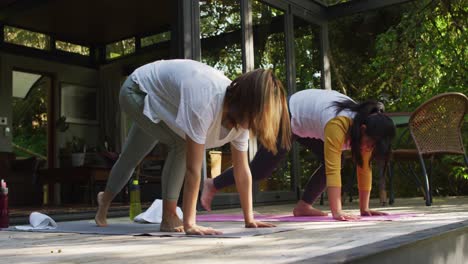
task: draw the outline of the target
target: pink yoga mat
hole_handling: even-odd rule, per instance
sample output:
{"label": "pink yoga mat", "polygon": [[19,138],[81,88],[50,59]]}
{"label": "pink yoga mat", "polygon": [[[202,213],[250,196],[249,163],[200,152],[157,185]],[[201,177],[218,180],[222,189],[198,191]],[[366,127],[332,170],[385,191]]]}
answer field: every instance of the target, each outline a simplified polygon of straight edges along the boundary
{"label": "pink yoga mat", "polygon": [[[259,221],[278,222],[330,222],[339,221],[332,218],[332,216],[308,216],[296,217],[292,215],[285,215],[265,214],[260,215],[255,215],[255,219]],[[207,214],[205,215],[197,215],[197,221],[202,222],[241,222],[245,220],[242,214]],[[364,216],[359,219],[354,221],[393,221],[406,218],[413,217],[417,216],[419,214],[411,213],[398,213],[382,216]]]}

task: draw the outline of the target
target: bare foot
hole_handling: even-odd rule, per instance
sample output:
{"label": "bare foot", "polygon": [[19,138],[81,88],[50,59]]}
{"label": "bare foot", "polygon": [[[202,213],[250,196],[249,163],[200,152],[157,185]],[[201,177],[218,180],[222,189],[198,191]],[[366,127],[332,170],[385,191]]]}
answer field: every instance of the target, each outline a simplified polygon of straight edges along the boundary
{"label": "bare foot", "polygon": [[95,218],[96,225],[102,227],[106,227],[107,225],[107,213],[109,208],[110,202],[106,202],[104,197],[105,193],[103,192],[99,192],[97,196],[98,209]]}
{"label": "bare foot", "polygon": [[169,216],[163,216],[163,218],[160,227],[160,231],[163,232],[184,232],[183,222],[176,214],[172,214]]}
{"label": "bare foot", "polygon": [[203,192],[202,190],[202,192],[200,202],[201,200],[201,204],[205,210],[210,211],[211,211],[211,204],[215,194],[216,194],[217,191],[214,185],[214,183],[213,179],[208,178],[204,180]]}
{"label": "bare foot", "polygon": [[293,211],[293,215],[296,216],[327,216],[328,214],[312,207],[311,205],[307,203],[302,200],[299,200],[297,204]]}

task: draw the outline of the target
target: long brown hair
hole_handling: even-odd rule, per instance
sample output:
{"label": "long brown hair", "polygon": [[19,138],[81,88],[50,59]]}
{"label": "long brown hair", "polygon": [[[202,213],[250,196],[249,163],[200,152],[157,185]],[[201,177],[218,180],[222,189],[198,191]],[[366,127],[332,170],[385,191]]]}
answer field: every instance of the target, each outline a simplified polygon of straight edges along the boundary
{"label": "long brown hair", "polygon": [[226,114],[226,122],[237,128],[244,122],[248,122],[250,131],[256,136],[264,147],[276,155],[277,151],[276,141],[280,141],[282,148],[289,150],[291,146],[291,131],[288,107],[286,97],[286,93],[280,81],[276,78],[271,70],[257,69],[241,75],[232,82],[227,89],[224,104],[224,110]]}

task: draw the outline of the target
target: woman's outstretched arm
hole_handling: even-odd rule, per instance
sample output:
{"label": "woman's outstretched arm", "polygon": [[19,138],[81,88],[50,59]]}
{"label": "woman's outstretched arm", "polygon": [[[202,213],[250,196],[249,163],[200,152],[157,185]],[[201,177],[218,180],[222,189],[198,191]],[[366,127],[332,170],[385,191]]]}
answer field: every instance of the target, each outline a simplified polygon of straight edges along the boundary
{"label": "woman's outstretched arm", "polygon": [[249,228],[264,227],[272,227],[276,226],[270,223],[256,221],[254,220],[253,211],[252,186],[252,177],[248,162],[247,151],[240,151],[231,145],[231,149],[233,166],[235,180],[237,189],[239,193],[240,197],[241,206],[243,211],[245,223],[245,227]]}
{"label": "woman's outstretched arm", "polygon": [[221,234],[223,233],[214,229],[196,225],[196,207],[201,177],[201,171],[203,159],[205,152],[204,144],[199,144],[193,141],[190,137],[186,136],[187,151],[186,156],[186,171],[183,195],[183,221],[186,234],[209,235]]}

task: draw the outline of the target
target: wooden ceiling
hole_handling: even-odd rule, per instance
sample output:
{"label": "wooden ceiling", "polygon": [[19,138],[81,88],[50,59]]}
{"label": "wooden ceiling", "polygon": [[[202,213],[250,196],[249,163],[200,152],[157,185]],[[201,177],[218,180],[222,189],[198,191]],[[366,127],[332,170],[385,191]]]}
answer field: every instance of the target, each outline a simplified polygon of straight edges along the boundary
{"label": "wooden ceiling", "polygon": [[0,21],[6,24],[53,35],[58,39],[78,44],[99,45],[110,43],[132,36],[139,36],[166,31],[176,24],[177,14],[177,0],[171,0],[78,0],[1,0],[0,5]]}
{"label": "wooden ceiling", "polygon": [[[162,32],[172,29],[177,26],[178,6],[181,0],[0,0],[0,23],[19,27],[33,31],[49,34],[59,40],[85,45],[104,45],[133,36],[144,36]],[[326,20],[330,20],[356,13],[384,7],[389,5],[398,4],[415,0],[289,0],[293,3],[300,3],[308,10],[317,10],[311,15],[318,15]]]}

